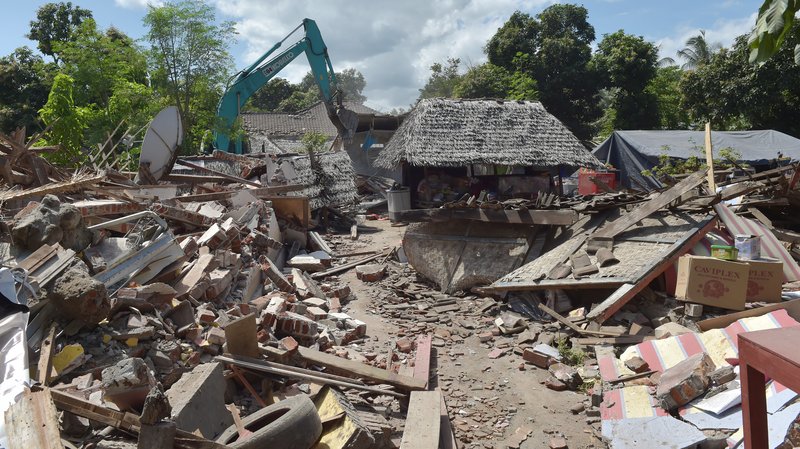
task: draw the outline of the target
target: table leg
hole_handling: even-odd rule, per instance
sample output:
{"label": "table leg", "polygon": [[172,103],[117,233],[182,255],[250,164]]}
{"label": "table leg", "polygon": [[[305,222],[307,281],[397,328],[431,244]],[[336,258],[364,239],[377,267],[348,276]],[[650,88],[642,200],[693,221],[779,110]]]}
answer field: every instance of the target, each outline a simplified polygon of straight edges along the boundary
{"label": "table leg", "polygon": [[764,374],[753,367],[746,364],[740,365],[742,400],[743,421],[744,431],[744,448],[749,449],[767,449],[769,440],[765,391],[766,386]]}

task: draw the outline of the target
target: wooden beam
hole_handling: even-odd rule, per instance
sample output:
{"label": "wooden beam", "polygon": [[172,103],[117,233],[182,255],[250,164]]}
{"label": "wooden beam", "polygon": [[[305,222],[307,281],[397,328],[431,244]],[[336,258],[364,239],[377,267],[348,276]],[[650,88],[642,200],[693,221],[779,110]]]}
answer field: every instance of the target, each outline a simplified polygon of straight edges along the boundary
{"label": "wooden beam", "polygon": [[52,358],[57,328],[57,323],[52,323],[48,331],[47,336],[42,342],[40,350],[40,355],[37,367],[37,374],[36,378],[37,382],[45,386],[49,385],[51,379],[52,363]]}
{"label": "wooden beam", "polygon": [[405,222],[435,222],[457,220],[472,220],[488,222],[532,224],[547,225],[571,225],[577,221],[578,215],[576,211],[569,209],[547,210],[495,210],[475,208],[438,208],[436,209],[418,209],[396,212],[397,220]]}
{"label": "wooden beam", "polygon": [[552,309],[551,309],[541,302],[539,305],[539,309],[553,317],[557,321],[572,330],[582,335],[603,336],[603,337],[607,336],[616,337],[623,335],[619,332],[607,331],[595,331],[581,328],[576,325]]}
{"label": "wooden beam", "polygon": [[716,192],[716,186],[714,176],[714,169],[713,152],[711,136],[711,125],[708,121],[705,126],[705,147],[706,163],[709,168],[707,176],[709,190],[712,194]]}
{"label": "wooden beam", "polygon": [[417,339],[417,346],[413,375],[416,378],[424,379],[427,385],[430,375],[432,344],[432,334],[426,334],[424,335],[420,335]]}
{"label": "wooden beam", "polygon": [[299,346],[298,349],[300,356],[307,362],[326,367],[340,373],[346,373],[351,376],[364,378],[374,382],[392,385],[404,391],[417,390],[425,390],[427,383],[427,379],[421,379],[388,372],[384,370],[358,362],[341,358],[334,355]]}
{"label": "wooden beam", "polygon": [[614,221],[605,226],[590,236],[589,240],[601,238],[611,239],[660,209],[679,198],[687,192],[697,187],[702,183],[705,174],[705,170],[699,170],[673,186]]}
{"label": "wooden beam", "polygon": [[235,182],[256,187],[264,187],[260,184],[240,177],[227,174],[216,170],[210,169],[200,165],[189,162],[183,159],[179,159],[178,163],[184,166],[203,172],[209,173],[215,176],[220,177],[232,182]]}
{"label": "wooden beam", "polygon": [[251,370],[272,374],[287,378],[307,380],[322,384],[354,389],[374,393],[402,398],[407,396],[401,393],[376,387],[368,386],[353,379],[321,373],[313,371],[265,361],[247,357],[227,355],[225,356],[217,356],[216,360],[221,362]]}
{"label": "wooden beam", "polygon": [[365,258],[334,267],[324,271],[314,273],[309,276],[313,279],[316,279],[346,271],[360,265],[370,262],[386,255],[384,251],[383,253],[376,254]]}
{"label": "wooden beam", "polygon": [[56,408],[49,390],[33,392],[26,388],[20,400],[10,406],[5,413],[5,429],[10,449],[63,449],[60,433]]}
{"label": "wooden beam", "polygon": [[632,283],[623,284],[609,297],[594,309],[587,314],[586,318],[601,323],[608,319],[668,268],[681,256],[687,252],[705,236],[710,230],[714,228],[718,220],[716,216],[710,216],[685,234],[681,239],[670,247],[663,256],[659,256],[653,263],[643,269],[637,279]]}
{"label": "wooden beam", "polygon": [[441,392],[437,390],[431,391],[415,391],[411,393],[405,425],[400,449],[437,449],[439,445],[440,435]]}

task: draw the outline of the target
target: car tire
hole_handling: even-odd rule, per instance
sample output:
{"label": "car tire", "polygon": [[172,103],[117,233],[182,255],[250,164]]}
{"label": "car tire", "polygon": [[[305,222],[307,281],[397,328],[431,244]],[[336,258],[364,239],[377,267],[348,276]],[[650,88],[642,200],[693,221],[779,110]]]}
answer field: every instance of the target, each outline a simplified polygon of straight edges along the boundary
{"label": "car tire", "polygon": [[299,395],[270,405],[242,419],[242,423],[245,428],[254,433],[244,441],[238,441],[239,435],[235,425],[228,427],[215,441],[235,449],[255,449],[270,448],[293,449],[308,449],[314,445],[322,433],[322,424],[314,403],[306,395]]}

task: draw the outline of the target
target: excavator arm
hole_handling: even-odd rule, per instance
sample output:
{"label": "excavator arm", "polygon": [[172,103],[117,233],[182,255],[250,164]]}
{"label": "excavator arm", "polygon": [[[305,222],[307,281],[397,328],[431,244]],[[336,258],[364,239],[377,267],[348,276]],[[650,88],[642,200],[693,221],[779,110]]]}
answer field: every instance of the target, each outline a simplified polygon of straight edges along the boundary
{"label": "excavator arm", "polygon": [[[336,88],[336,79],[326,47],[318,28],[313,20],[306,18],[301,24],[247,68],[238,73],[233,79],[220,99],[217,116],[222,120],[222,128],[229,131],[248,99],[286,66],[301,54],[305,53],[316,83],[320,90],[329,117],[343,138],[348,139],[353,135],[355,114],[342,107],[340,94]],[[287,49],[268,61],[263,62],[279,49],[283,43],[302,26],[305,31],[305,36]],[[215,135],[215,148],[229,152],[231,142],[228,133],[217,131]],[[237,139],[234,151],[238,154],[242,153],[241,139]]]}

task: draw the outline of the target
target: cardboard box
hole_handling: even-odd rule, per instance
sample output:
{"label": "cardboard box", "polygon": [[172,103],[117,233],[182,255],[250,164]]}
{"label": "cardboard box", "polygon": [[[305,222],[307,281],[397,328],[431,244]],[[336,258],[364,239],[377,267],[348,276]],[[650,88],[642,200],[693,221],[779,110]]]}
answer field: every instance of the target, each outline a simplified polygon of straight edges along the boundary
{"label": "cardboard box", "polygon": [[757,260],[751,260],[747,262],[749,266],[749,276],[746,301],[781,302],[782,283],[784,278],[783,273],[783,264],[780,260],[762,258]]}
{"label": "cardboard box", "polygon": [[739,258],[747,260],[756,260],[761,258],[760,245],[761,247],[761,240],[760,236],[740,234],[735,236],[735,246],[738,251]]}
{"label": "cardboard box", "polygon": [[681,300],[733,310],[743,310],[745,305],[750,266],[746,263],[735,262],[708,257],[686,255],[679,258],[676,288],[676,297]]}

